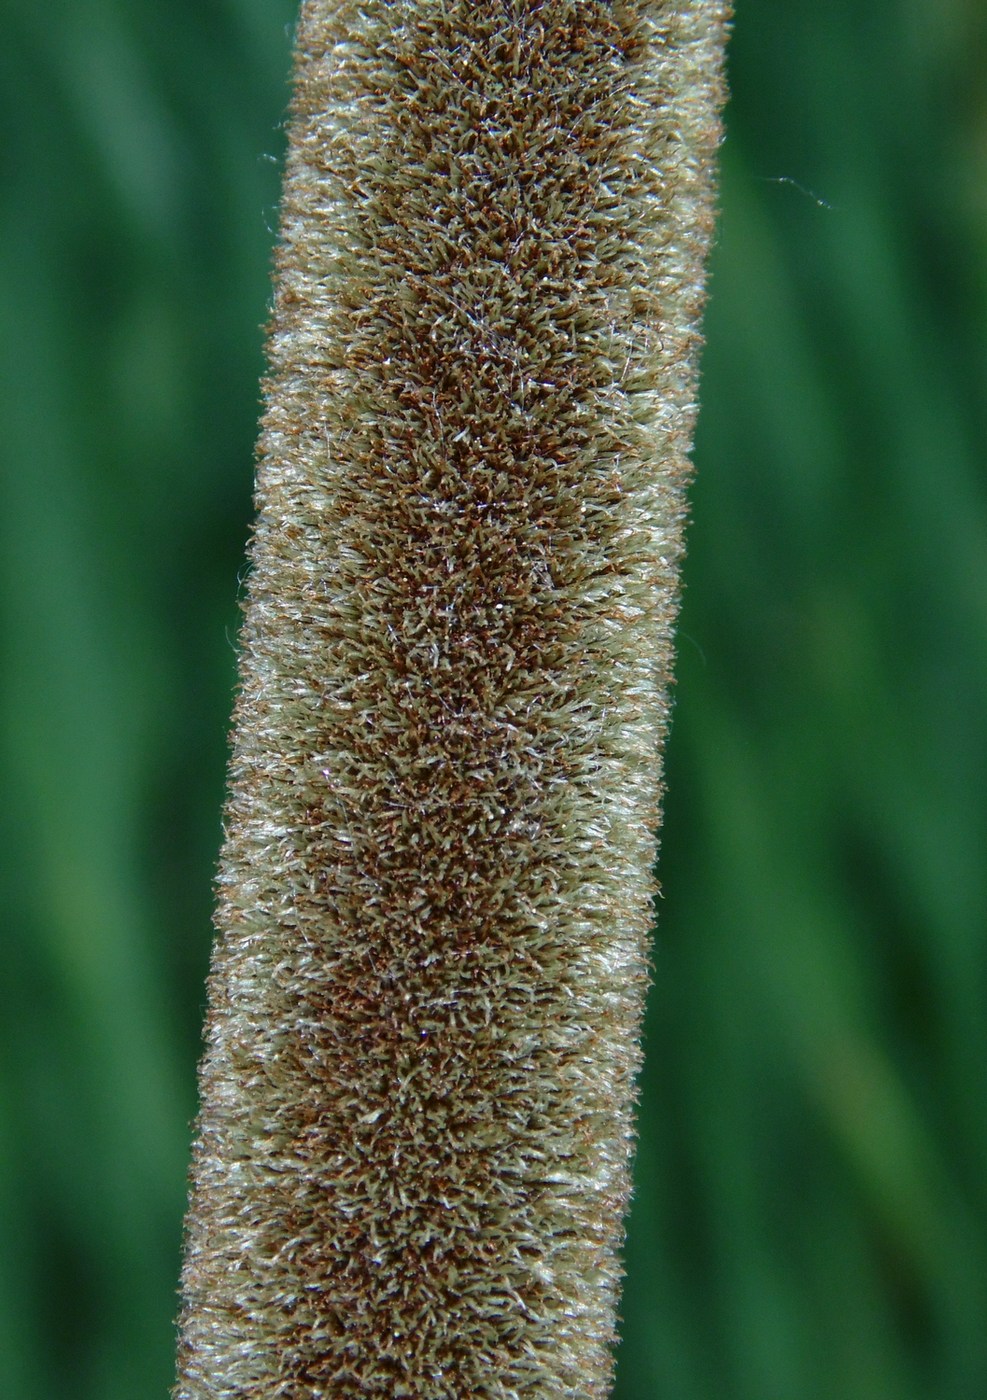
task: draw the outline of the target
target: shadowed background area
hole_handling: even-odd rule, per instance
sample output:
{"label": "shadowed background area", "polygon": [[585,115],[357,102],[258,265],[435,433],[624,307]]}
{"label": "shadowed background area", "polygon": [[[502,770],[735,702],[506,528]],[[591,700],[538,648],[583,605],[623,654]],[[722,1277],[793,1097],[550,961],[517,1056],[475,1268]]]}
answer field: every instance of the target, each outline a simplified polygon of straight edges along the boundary
{"label": "shadowed background area", "polygon": [[[968,1400],[987,1394],[987,1111],[987,98],[987,15],[980,1],[741,0],[732,44],[720,235],[714,257],[661,870],[663,876],[616,1400]],[[151,1400],[171,1384],[176,1285],[237,625],[290,51],[291,0],[7,0],[0,58],[0,379],[4,391],[0,536],[3,971],[0,980],[0,1364],[9,1400]]]}

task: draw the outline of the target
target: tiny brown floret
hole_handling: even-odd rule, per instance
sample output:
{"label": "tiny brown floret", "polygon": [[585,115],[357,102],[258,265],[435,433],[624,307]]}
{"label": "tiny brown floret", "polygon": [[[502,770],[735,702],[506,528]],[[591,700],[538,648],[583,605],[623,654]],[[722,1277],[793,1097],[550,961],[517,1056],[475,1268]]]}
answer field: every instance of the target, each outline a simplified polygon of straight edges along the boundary
{"label": "tiny brown floret", "polygon": [[178,1400],[298,1400],[366,1396],[428,1400],[581,1400],[608,1395],[631,1147],[671,661],[721,88],[725,6],[718,0],[307,0],[302,10],[242,659],[186,1256]]}

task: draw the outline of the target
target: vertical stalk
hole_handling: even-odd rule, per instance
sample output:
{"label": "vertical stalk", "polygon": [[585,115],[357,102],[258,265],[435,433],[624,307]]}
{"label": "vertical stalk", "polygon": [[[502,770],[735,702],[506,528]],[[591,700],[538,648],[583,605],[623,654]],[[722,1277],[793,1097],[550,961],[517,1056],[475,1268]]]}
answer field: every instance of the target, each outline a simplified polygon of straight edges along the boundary
{"label": "vertical stalk", "polygon": [[604,1397],[609,1390],[654,883],[652,879],[695,393],[704,261],[710,239],[726,4],[717,0],[307,0],[302,9],[245,623],[185,1265],[178,1400],[332,1397]]}

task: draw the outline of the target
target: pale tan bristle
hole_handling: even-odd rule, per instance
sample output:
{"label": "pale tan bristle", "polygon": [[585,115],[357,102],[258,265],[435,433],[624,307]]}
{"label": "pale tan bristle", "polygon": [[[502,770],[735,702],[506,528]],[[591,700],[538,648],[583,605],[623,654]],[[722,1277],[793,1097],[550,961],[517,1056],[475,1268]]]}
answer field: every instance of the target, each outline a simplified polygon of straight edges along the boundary
{"label": "pale tan bristle", "polygon": [[721,0],[367,0],[307,0],[302,12],[241,667],[187,1244],[177,1400],[378,1396],[441,1400],[603,1397],[609,1392],[654,882],[652,877],[691,435],[726,16]]}

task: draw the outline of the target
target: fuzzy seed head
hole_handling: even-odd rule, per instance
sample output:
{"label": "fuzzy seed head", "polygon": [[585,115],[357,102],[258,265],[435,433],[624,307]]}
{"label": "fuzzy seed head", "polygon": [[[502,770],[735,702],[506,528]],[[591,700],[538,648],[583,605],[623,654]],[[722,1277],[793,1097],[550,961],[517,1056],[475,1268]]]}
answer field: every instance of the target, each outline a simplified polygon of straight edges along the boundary
{"label": "fuzzy seed head", "polygon": [[649,932],[674,623],[719,108],[725,11],[719,0],[305,0],[300,29],[251,559],[185,1267],[178,1400],[284,1400],[368,1396],[422,1400],[598,1400],[609,1393]]}

